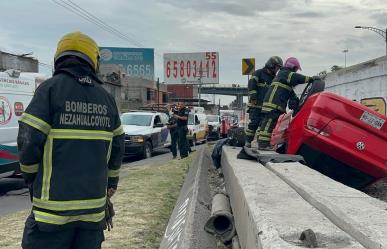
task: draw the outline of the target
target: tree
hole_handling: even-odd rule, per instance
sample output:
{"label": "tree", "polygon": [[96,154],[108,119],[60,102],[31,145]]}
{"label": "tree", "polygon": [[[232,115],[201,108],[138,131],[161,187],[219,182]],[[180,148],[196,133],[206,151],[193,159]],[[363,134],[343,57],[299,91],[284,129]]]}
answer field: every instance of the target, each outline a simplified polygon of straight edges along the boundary
{"label": "tree", "polygon": [[318,74],[319,77],[323,80],[326,78],[327,72],[325,69],[324,71],[322,71],[319,73]]}
{"label": "tree", "polygon": [[341,67],[337,65],[333,65],[331,68],[331,72],[334,72],[342,69],[344,67]]}

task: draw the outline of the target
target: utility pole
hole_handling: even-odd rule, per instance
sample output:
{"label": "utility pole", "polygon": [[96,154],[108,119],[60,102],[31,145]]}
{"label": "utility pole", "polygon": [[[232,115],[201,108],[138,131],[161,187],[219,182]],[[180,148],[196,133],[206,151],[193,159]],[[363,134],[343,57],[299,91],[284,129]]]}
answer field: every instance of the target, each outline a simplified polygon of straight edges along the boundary
{"label": "utility pole", "polygon": [[160,85],[159,78],[158,76],[156,85],[157,87],[157,110],[159,110],[159,89]]}
{"label": "utility pole", "polygon": [[347,49],[346,49],[342,51],[344,53],[345,57],[345,63],[344,68],[346,68],[346,65],[347,59],[346,55],[349,50]]}

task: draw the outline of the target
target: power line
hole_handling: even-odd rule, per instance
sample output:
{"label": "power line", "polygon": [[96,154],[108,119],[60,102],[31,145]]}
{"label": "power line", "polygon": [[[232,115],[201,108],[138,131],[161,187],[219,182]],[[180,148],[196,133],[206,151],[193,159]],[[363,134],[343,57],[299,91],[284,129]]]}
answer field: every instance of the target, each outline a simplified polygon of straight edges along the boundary
{"label": "power line", "polygon": [[[66,1],[62,0],[52,0],[54,3],[68,10],[82,18],[93,24],[97,26],[103,30],[118,37],[123,40],[129,42],[137,47],[142,48],[140,47],[145,47],[143,44],[128,36],[118,30],[100,19],[77,4],[70,0]],[[155,53],[155,54],[161,57],[163,56],[161,55],[156,52]]]}
{"label": "power line", "polygon": [[93,19],[88,16],[89,15],[84,15],[84,13],[76,8],[73,7],[69,4],[63,1],[59,2],[55,0],[52,0],[53,2],[62,7],[70,11],[84,19],[96,25],[100,28],[116,36],[133,44],[133,42],[122,36],[121,35],[114,32],[110,29],[104,25],[101,24],[97,22]]}
{"label": "power line", "polygon": [[71,1],[67,2],[63,0],[52,0],[53,2],[62,7],[65,8],[70,11],[93,24],[106,31],[138,47],[143,47],[143,45],[114,28],[87,11],[72,2]]}
{"label": "power line", "polygon": [[70,0],[67,1],[69,2],[76,7],[95,20],[103,25],[108,27],[112,30],[117,33],[121,36],[123,36],[128,39],[135,43],[136,45],[140,47],[144,47],[144,45],[140,42],[137,41],[133,38],[128,35],[124,34],[110,25],[103,21],[99,18],[94,15],[83,8],[72,1]]}

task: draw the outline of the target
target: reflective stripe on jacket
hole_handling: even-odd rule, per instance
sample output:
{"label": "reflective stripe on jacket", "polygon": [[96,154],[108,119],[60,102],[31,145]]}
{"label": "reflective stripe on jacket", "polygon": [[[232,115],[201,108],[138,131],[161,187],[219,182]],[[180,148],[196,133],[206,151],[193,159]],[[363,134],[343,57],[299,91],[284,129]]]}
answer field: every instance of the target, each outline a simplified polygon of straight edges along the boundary
{"label": "reflective stripe on jacket", "polygon": [[250,108],[257,108],[261,109],[262,107],[262,103],[266,93],[274,77],[273,75],[269,74],[266,68],[262,68],[255,71],[253,75],[251,77],[248,83],[248,91],[249,101],[247,105]]}
{"label": "reflective stripe on jacket", "polygon": [[286,68],[280,70],[270,86],[265,96],[263,103],[262,112],[270,112],[273,110],[277,110],[281,112],[285,112],[286,110],[287,103],[293,91],[293,87],[299,84],[307,83],[312,79],[306,76],[293,72]]}

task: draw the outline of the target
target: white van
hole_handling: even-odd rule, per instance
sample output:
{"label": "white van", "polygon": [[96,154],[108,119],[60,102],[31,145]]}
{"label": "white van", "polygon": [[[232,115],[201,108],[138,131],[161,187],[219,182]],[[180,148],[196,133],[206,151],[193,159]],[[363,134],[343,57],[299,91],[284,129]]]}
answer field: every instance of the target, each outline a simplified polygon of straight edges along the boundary
{"label": "white van", "polygon": [[195,144],[199,142],[206,142],[208,134],[208,125],[207,116],[199,109],[194,109],[189,113],[188,120],[188,133],[187,138],[189,141],[191,145]]}
{"label": "white van", "polygon": [[5,72],[0,72],[0,178],[9,176],[19,169],[18,162],[17,148],[18,120],[32,99],[36,86],[35,78],[32,73],[23,74],[16,70],[8,70]]}

